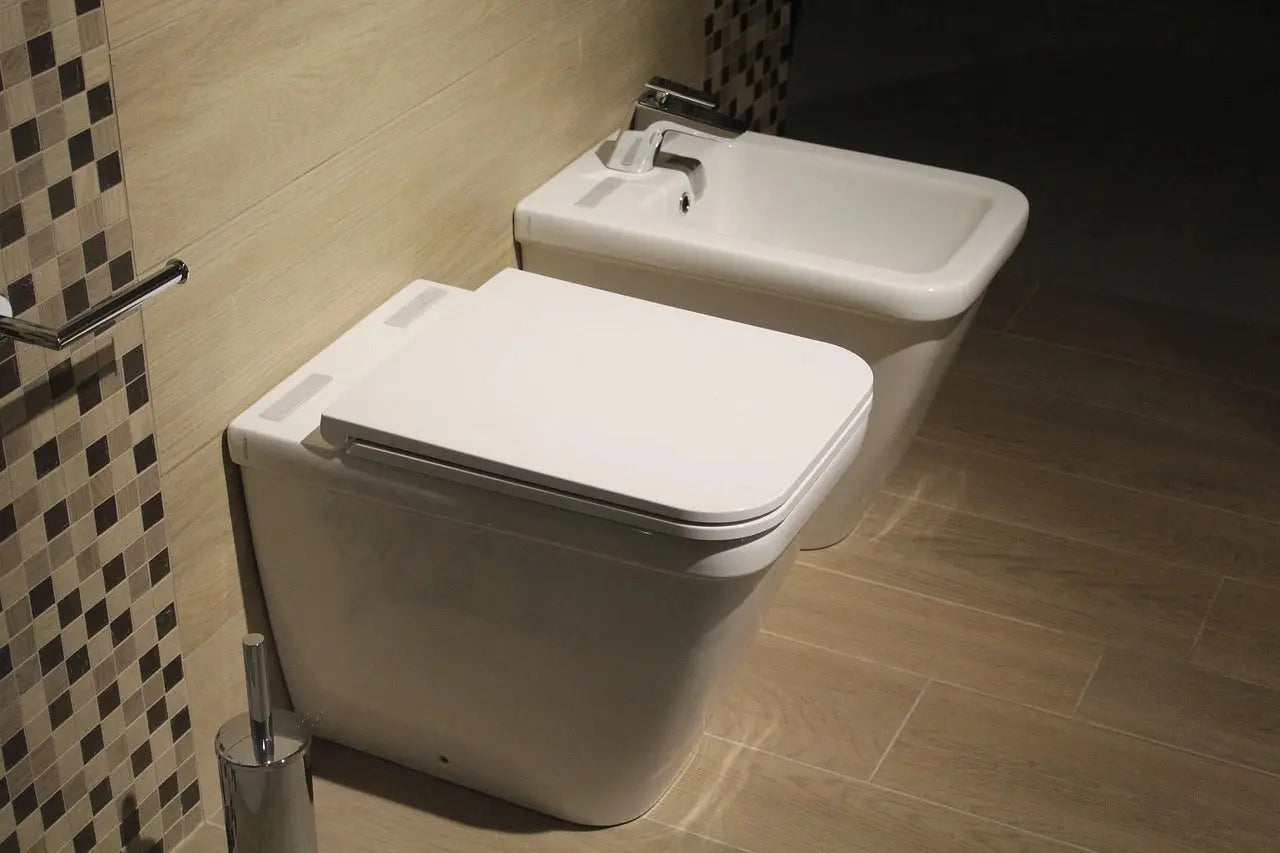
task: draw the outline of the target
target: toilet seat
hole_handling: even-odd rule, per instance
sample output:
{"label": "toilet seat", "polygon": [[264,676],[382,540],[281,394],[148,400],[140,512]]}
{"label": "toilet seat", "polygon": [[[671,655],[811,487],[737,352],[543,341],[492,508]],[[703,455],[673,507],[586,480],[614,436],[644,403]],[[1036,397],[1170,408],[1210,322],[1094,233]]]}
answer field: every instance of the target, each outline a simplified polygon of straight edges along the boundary
{"label": "toilet seat", "polygon": [[507,269],[467,299],[451,301],[450,311],[324,409],[319,430],[325,440],[357,457],[619,521],[647,530],[698,539],[740,539],[775,527],[864,424],[871,404],[871,371],[858,356],[831,345],[638,300],[521,271]]}

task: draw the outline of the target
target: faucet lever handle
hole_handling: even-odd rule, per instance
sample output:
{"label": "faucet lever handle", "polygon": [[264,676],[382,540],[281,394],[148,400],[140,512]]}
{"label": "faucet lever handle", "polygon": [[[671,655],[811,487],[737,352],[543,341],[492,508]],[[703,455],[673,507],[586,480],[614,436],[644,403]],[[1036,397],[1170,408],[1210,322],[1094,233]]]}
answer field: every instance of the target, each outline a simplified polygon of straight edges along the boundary
{"label": "faucet lever handle", "polygon": [[710,93],[661,77],[653,77],[645,85],[645,94],[651,97],[660,106],[664,106],[671,98],[708,110],[717,110],[719,105],[717,99]]}

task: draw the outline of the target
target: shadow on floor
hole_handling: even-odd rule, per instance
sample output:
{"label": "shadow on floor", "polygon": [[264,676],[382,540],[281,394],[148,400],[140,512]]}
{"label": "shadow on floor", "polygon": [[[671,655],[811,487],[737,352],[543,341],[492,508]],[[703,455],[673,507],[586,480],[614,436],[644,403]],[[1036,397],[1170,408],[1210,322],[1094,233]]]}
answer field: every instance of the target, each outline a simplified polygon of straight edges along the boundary
{"label": "shadow on floor", "polygon": [[591,832],[593,828],[568,823],[328,741],[315,741],[312,764],[314,776],[389,801],[457,823],[512,834],[532,834],[555,831],[572,831]]}

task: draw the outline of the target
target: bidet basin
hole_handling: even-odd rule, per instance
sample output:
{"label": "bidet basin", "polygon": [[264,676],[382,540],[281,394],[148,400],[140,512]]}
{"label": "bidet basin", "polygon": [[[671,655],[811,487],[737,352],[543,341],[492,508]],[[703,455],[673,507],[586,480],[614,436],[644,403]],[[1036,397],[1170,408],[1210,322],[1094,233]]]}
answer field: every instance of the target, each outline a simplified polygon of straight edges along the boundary
{"label": "bidet basin", "polygon": [[731,267],[737,284],[849,309],[887,313],[904,320],[929,321],[955,316],[971,306],[1020,239],[1027,219],[1028,201],[1017,189],[995,180],[918,164],[751,133],[733,140],[711,141],[687,137],[673,138],[664,150],[700,162],[707,187],[682,215],[680,199],[695,183],[688,172],[660,166],[642,174],[623,174],[603,167],[611,141],[586,154],[518,205],[515,219],[516,241],[556,246],[715,278]]}
{"label": "bidet basin", "polygon": [[513,222],[523,268],[551,276],[834,343],[861,355],[873,368],[876,397],[862,454],[801,537],[801,548],[832,545],[851,531],[868,499],[914,435],[990,281],[1020,241],[1030,208],[1024,194],[1003,182],[933,167],[747,132],[733,139],[709,140],[673,134],[663,146],[663,158],[651,170],[633,174],[607,169],[611,140],[586,153],[518,204]]}

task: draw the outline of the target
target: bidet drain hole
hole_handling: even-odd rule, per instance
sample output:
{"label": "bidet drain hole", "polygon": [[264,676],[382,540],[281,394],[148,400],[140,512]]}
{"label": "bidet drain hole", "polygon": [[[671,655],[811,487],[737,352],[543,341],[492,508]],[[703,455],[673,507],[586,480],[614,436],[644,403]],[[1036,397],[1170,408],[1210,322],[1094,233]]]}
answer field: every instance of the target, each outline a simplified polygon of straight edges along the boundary
{"label": "bidet drain hole", "polygon": [[681,194],[678,204],[678,208],[682,216],[685,215],[689,212],[692,202],[691,196],[687,192]]}
{"label": "bidet drain hole", "polygon": [[447,757],[443,755],[439,755],[438,760],[443,764],[449,764],[450,762]]}

